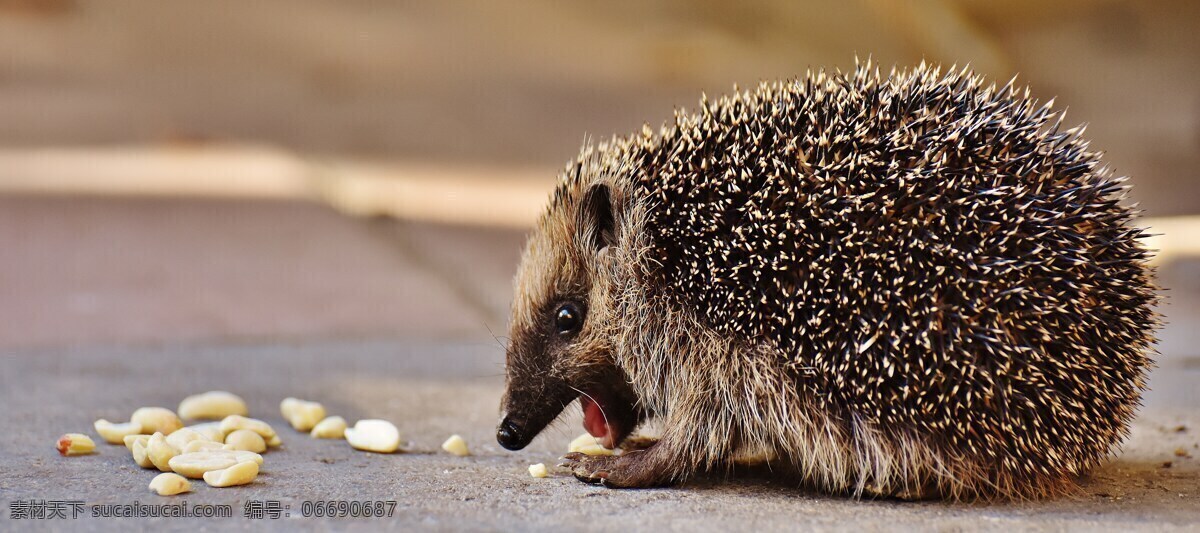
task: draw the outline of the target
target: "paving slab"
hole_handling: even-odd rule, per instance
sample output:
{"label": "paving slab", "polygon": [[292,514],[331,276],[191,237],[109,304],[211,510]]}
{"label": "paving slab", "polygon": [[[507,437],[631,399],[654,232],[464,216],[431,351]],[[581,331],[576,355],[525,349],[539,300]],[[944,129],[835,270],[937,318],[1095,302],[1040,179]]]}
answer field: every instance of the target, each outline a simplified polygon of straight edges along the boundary
{"label": "paving slab", "polygon": [[387,238],[403,249],[413,261],[430,266],[429,270],[444,278],[449,285],[459,288],[460,296],[487,318],[487,325],[499,336],[506,326],[513,296],[513,279],[523,251],[527,232],[507,229],[482,229],[478,227],[391,220],[376,220],[371,224]]}
{"label": "paving slab", "polygon": [[[0,529],[330,529],[376,530],[382,525],[435,530],[880,530],[911,529],[1200,531],[1200,327],[1200,260],[1182,258],[1161,266],[1166,322],[1144,407],[1121,453],[1085,480],[1078,495],[1053,501],[986,505],[860,501],[808,491],[797,482],[750,470],[728,480],[708,475],[673,489],[618,491],[583,485],[559,470],[544,480],[527,476],[530,463],[554,463],[581,428],[577,406],[521,453],[500,450],[493,437],[503,379],[503,338],[511,279],[523,237],[520,232],[341,217],[318,206],[277,202],[158,201],[42,197],[0,200],[0,244],[16,252],[0,257],[0,457]],[[214,489],[197,482],[193,494],[161,498],[145,489],[155,472],[138,469],[122,446],[101,445],[95,455],[63,458],[52,445],[65,432],[90,432],[95,419],[124,420],[137,406],[175,407],[185,395],[214,389],[232,390],[248,400],[252,413],[281,429],[285,446],[267,453],[263,476],[245,488]],[[349,420],[381,417],[395,422],[408,442],[408,453],[384,455],[353,451],[342,441],[318,441],[285,427],[277,403],[287,395],[315,399]],[[228,505],[232,517],[216,519],[90,517],[93,506],[185,502],[189,505]],[[395,501],[388,518],[332,518],[305,516],[306,504],[321,501]],[[13,503],[32,499],[81,501],[86,514],[77,520],[12,520]],[[246,517],[246,503],[279,501],[288,516],[260,520]],[[475,455],[460,459],[440,452],[439,444],[453,432],[465,436]]]}
{"label": "paving slab", "polygon": [[461,298],[454,286],[355,219],[345,217],[324,206],[299,202],[51,196],[0,196],[0,302],[0,346],[122,345],[226,339],[284,339],[365,336],[408,336],[428,338],[486,337],[485,316]]}
{"label": "paving slab", "polygon": [[[0,353],[0,478],[0,529],[149,527],[172,529],[346,528],[367,530],[385,524],[433,530],[793,530],[797,528],[883,530],[899,528],[1009,530],[1195,530],[1200,524],[1200,411],[1147,405],[1121,455],[1086,480],[1078,496],[1046,502],[986,505],[860,501],[808,492],[793,481],[775,479],[753,472],[728,481],[707,477],[674,489],[620,491],[584,485],[556,469],[548,479],[532,479],[525,471],[532,462],[552,465],[581,428],[577,407],[523,452],[500,450],[492,438],[502,385],[500,348],[489,344],[385,339],[281,344],[171,346],[134,349],[51,349]],[[173,408],[184,395],[212,389],[232,390],[247,399],[252,413],[281,429],[284,447],[267,453],[262,475],[252,485],[217,490],[195,482],[193,493],[164,499],[145,488],[156,472],[138,469],[123,446],[100,443],[96,455],[60,458],[52,445],[65,432],[90,432],[94,419],[124,420],[137,407],[154,404]],[[278,402],[287,395],[315,399],[346,419],[383,418],[397,423],[409,452],[385,455],[354,451],[343,441],[315,440],[289,429],[278,414]],[[176,503],[230,505],[233,517],[209,520],[164,518],[128,519],[81,517],[76,521],[11,520],[12,502],[31,499],[81,501],[87,514],[95,505]],[[306,501],[396,501],[391,518],[305,518]],[[245,517],[246,504],[253,501],[279,501],[289,516],[259,520]],[[465,436],[475,455],[461,459],[441,452],[438,445],[453,432]],[[1189,378],[1200,379],[1200,370],[1192,369]]]}

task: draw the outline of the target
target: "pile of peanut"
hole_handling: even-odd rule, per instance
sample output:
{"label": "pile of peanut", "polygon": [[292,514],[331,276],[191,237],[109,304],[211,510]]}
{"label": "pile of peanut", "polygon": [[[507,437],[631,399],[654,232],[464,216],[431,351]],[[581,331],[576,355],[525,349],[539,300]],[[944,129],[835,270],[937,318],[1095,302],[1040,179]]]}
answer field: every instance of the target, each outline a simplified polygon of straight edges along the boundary
{"label": "pile of peanut", "polygon": [[[149,489],[164,497],[192,491],[190,479],[203,479],[210,487],[229,487],[250,484],[255,480],[264,462],[263,454],[283,444],[279,434],[265,421],[247,417],[248,409],[244,399],[225,391],[212,391],[184,398],[176,411],[160,407],[143,407],[134,411],[128,422],[114,423],[104,419],[95,421],[94,430],[106,443],[124,444],[139,467],[161,471],[150,483]],[[341,416],[328,416],[323,404],[289,397],[280,402],[281,415],[294,429],[319,439],[345,439],[354,449],[379,453],[393,453],[400,449],[401,439],[397,426],[383,419],[361,419],[351,428]],[[88,435],[69,432],[58,439],[56,449],[64,456],[86,455],[95,452],[96,445]],[[569,449],[592,455],[614,453],[599,445],[593,437],[585,433],[571,443]],[[442,445],[443,451],[460,457],[471,455],[466,442],[460,435],[452,435]],[[529,466],[529,474],[534,477],[547,477],[545,464]],[[183,419],[202,422],[185,427]]]}
{"label": "pile of peanut", "polygon": [[[97,435],[110,444],[124,444],[139,467],[161,471],[150,483],[149,489],[165,497],[192,491],[190,479],[202,479],[211,487],[229,487],[250,484],[255,480],[264,462],[263,454],[283,444],[279,435],[267,422],[249,417],[247,405],[240,396],[224,391],[213,391],[186,397],[175,411],[161,407],[143,407],[134,411],[128,422],[114,423],[101,418],[93,424]],[[400,435],[395,425],[383,420],[360,420],[351,428],[341,416],[326,416],[326,410],[320,403],[287,397],[280,404],[281,415],[295,429],[320,439],[344,439],[355,449],[380,453],[393,453],[400,449]],[[64,456],[85,455],[95,452],[96,444],[88,435],[69,432],[58,439],[56,449]],[[442,447],[456,455],[468,455],[465,442],[455,434]],[[185,427],[183,419],[202,422]]]}

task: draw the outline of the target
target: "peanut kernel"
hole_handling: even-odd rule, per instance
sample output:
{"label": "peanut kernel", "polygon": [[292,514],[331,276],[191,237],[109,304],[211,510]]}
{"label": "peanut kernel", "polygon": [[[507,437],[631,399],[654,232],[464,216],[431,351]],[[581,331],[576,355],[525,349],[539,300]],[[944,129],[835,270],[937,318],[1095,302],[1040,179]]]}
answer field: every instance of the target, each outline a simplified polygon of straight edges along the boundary
{"label": "peanut kernel", "polygon": [[142,433],[147,434],[152,434],[156,432],[161,432],[166,436],[177,430],[183,426],[182,422],[176,414],[168,409],[160,407],[144,407],[135,410],[131,417],[131,422],[139,423],[142,427]]}
{"label": "peanut kernel", "polygon": [[258,464],[252,461],[245,461],[224,469],[206,472],[203,476],[206,483],[213,487],[225,487],[249,484],[256,478],[259,472],[259,468]]}
{"label": "peanut kernel", "polygon": [[299,431],[309,431],[319,422],[325,418],[326,410],[320,403],[290,397],[284,399],[281,403],[280,407],[283,418],[289,422],[293,428]]}
{"label": "peanut kernel", "polygon": [[170,459],[180,454],[180,452],[168,443],[161,432],[157,432],[151,436],[145,447],[145,452],[146,456],[153,465],[161,471],[166,472],[172,471],[169,465]]}
{"label": "peanut kernel", "polygon": [[105,419],[101,419],[94,422],[94,428],[99,435],[108,443],[113,444],[119,444],[123,443],[126,436],[142,434],[142,428],[141,424],[133,422],[121,423],[114,424]]}
{"label": "peanut kernel", "polygon": [[398,430],[394,425],[387,421],[375,419],[358,420],[354,427],[345,430],[344,435],[351,446],[356,449],[381,453],[393,453],[399,448],[400,438]]}
{"label": "peanut kernel", "polygon": [[221,431],[227,435],[237,430],[244,429],[249,430],[259,434],[265,440],[269,441],[278,436],[274,429],[267,423],[257,419],[249,418],[239,415],[231,415],[222,420],[220,427]]}
{"label": "peanut kernel", "polygon": [[250,430],[244,429],[240,429],[232,432],[225,438],[224,450],[231,450],[248,451],[256,453],[264,453],[267,449],[266,443],[262,436]]}
{"label": "peanut kernel", "polygon": [[614,451],[599,444],[598,440],[588,433],[584,433],[572,441],[569,445],[569,452],[579,452],[588,455],[614,455]]}
{"label": "peanut kernel", "polygon": [[166,472],[158,475],[149,483],[149,489],[155,492],[161,496],[167,496],[174,495],[191,491],[191,485],[189,481],[183,477],[175,473]]}
{"label": "peanut kernel", "polygon": [[238,396],[226,391],[211,391],[205,393],[189,396],[180,403],[178,413],[180,417],[190,419],[199,419],[220,420],[231,415],[247,415],[248,411],[245,401]]}
{"label": "peanut kernel", "polygon": [[449,453],[458,456],[466,456],[470,455],[468,447],[464,439],[456,434],[448,438],[442,445],[442,449]]}
{"label": "peanut kernel", "polygon": [[313,438],[336,439],[344,438],[344,433],[347,427],[346,421],[341,416],[334,416],[326,418],[314,426],[310,434]]}
{"label": "peanut kernel", "polygon": [[56,443],[56,448],[61,455],[66,456],[71,456],[88,454],[93,452],[95,448],[95,444],[93,440],[86,435],[78,433],[69,433],[61,436]]}

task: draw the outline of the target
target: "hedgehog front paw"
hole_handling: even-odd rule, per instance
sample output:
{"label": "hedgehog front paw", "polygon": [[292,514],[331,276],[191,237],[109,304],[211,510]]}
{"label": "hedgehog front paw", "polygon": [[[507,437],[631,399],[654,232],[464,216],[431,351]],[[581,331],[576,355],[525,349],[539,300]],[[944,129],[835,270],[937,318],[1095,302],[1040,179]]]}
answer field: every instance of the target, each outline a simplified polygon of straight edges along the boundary
{"label": "hedgehog front paw", "polygon": [[572,452],[562,457],[561,461],[558,466],[566,468],[580,481],[591,484],[603,484],[609,475],[606,459],[612,459],[616,456],[596,456],[588,455],[578,452]]}
{"label": "hedgehog front paw", "polygon": [[655,464],[652,459],[653,455],[644,451],[636,451],[617,456],[597,456],[587,455],[577,452],[566,454],[559,465],[569,469],[576,478],[586,483],[597,484],[613,488],[642,488],[662,486],[671,483],[671,477],[664,469]]}

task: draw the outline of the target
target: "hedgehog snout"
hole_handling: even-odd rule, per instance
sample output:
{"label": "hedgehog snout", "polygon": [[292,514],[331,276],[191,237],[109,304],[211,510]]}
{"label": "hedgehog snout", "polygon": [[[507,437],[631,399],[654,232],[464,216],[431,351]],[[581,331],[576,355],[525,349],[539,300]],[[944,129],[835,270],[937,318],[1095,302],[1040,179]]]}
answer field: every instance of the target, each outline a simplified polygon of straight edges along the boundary
{"label": "hedgehog snout", "polygon": [[522,449],[527,446],[531,439],[525,436],[525,432],[511,419],[506,414],[499,423],[496,435],[498,443],[506,449],[515,451]]}
{"label": "hedgehog snout", "polygon": [[576,399],[578,394],[570,385],[559,379],[523,375],[518,377],[511,376],[502,404],[503,414],[497,428],[496,437],[499,444],[508,450],[520,450],[526,446],[547,426],[558,417],[565,407]]}

